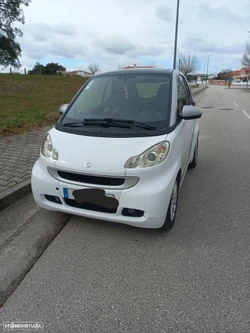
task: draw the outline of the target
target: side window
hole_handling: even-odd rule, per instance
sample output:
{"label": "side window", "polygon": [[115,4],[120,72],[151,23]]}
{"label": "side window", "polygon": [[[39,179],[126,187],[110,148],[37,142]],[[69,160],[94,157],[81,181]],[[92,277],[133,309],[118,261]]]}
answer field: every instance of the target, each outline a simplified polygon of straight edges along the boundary
{"label": "side window", "polygon": [[190,103],[189,93],[185,82],[182,76],[179,76],[178,81],[178,110],[180,113],[185,105],[189,105]]}

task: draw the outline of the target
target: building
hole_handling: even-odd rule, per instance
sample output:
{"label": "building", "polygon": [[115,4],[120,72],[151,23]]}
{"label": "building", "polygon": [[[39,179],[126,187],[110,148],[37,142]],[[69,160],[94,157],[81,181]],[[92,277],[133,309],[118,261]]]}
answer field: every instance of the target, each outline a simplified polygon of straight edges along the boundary
{"label": "building", "polygon": [[250,74],[250,68],[246,67],[243,67],[240,71],[240,75],[241,79],[248,78],[249,78]]}
{"label": "building", "polygon": [[94,75],[90,72],[89,72],[82,70],[78,70],[74,71],[57,71],[58,76],[59,75],[68,76],[76,76],[89,77],[93,76]]}
{"label": "building", "polygon": [[143,69],[150,68],[154,68],[154,66],[147,66],[141,65],[143,66],[137,66],[136,64],[132,66],[128,66],[123,69],[132,69],[136,68]]}
{"label": "building", "polygon": [[246,67],[244,67],[239,70],[233,71],[231,74],[231,78],[232,76],[233,80],[238,80],[242,81],[245,80],[250,77],[250,68]]}
{"label": "building", "polygon": [[240,78],[240,70],[235,70],[237,71],[233,71],[231,74],[232,79],[233,77],[233,80],[239,80]]}

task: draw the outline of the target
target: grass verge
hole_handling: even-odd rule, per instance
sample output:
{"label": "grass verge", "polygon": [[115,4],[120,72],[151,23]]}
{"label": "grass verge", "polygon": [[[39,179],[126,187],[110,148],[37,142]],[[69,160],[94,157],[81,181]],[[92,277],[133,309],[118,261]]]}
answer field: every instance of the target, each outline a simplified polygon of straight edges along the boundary
{"label": "grass verge", "polygon": [[61,104],[69,103],[74,96],[87,79],[82,77],[43,76],[37,75],[12,75],[7,74],[3,75],[0,75],[0,135],[11,135],[21,133],[48,125],[52,125],[58,120],[60,116],[57,110]]}

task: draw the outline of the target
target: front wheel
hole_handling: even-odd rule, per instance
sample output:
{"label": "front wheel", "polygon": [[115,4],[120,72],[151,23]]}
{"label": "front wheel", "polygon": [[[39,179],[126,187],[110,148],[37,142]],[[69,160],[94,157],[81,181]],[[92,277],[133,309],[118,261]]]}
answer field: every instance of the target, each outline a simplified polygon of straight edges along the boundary
{"label": "front wheel", "polygon": [[174,185],[167,213],[164,224],[163,223],[162,229],[167,230],[168,230],[172,229],[173,225],[174,225],[177,211],[178,198],[179,190],[179,184],[178,179],[176,179]]}

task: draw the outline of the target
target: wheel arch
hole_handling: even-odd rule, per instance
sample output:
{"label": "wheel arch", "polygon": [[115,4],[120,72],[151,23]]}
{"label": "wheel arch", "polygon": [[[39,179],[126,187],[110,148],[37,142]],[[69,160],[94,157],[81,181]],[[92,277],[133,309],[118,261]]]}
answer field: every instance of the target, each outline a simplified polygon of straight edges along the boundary
{"label": "wheel arch", "polygon": [[179,170],[176,178],[178,181],[178,185],[180,186],[182,172],[180,168]]}
{"label": "wheel arch", "polygon": [[196,122],[195,126],[192,140],[191,152],[190,150],[189,164],[193,160],[194,152],[197,141],[199,137],[200,131],[198,124]]}

